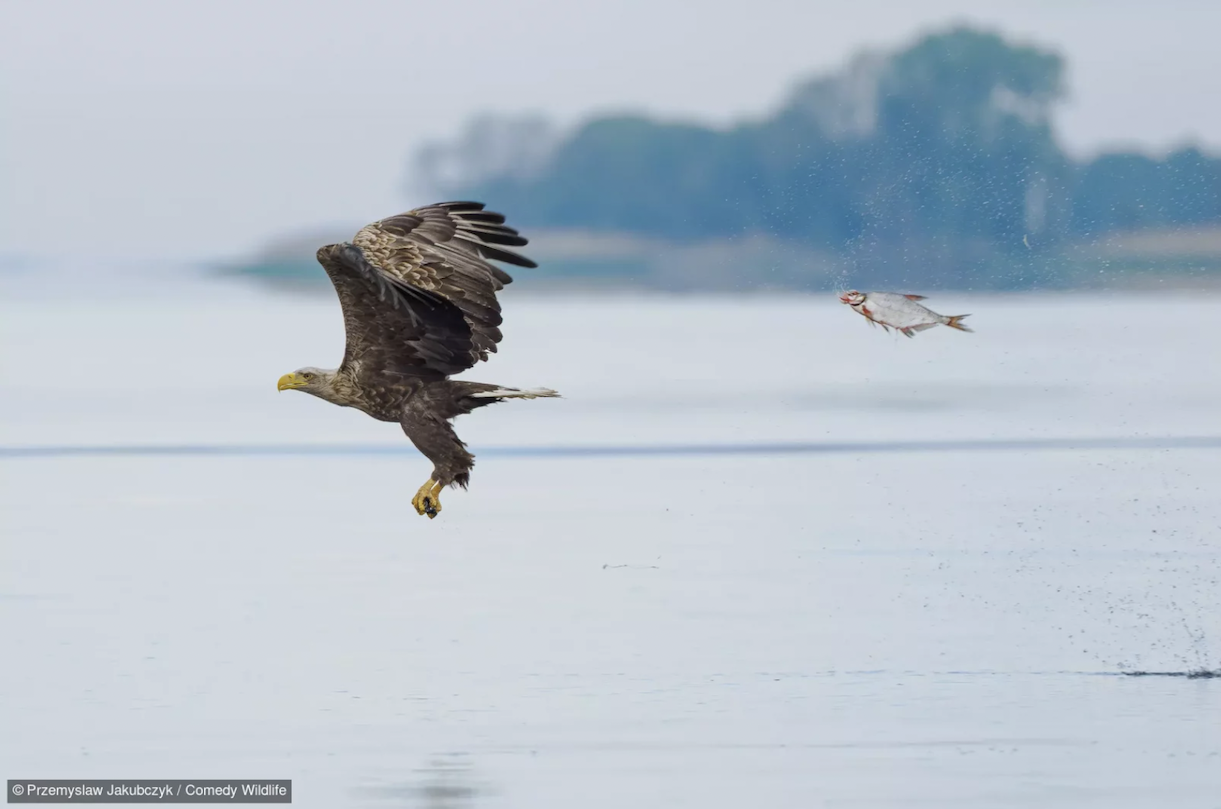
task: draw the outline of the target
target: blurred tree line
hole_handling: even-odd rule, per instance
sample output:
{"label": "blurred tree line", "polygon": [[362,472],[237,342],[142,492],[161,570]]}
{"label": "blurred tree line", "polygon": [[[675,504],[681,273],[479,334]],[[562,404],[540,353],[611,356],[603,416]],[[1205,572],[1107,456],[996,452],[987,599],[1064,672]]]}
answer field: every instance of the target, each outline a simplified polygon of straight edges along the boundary
{"label": "blurred tree line", "polygon": [[1139,154],[1107,154],[1083,164],[1072,161],[1057,144],[1051,122],[1052,109],[1064,94],[1064,63],[1060,55],[985,32],[960,28],[925,37],[899,53],[860,56],[839,73],[807,81],[769,118],[720,129],[627,116],[596,118],[563,137],[537,118],[479,120],[454,143],[430,145],[415,156],[416,175],[445,197],[483,199],[512,214],[515,225],[612,231],[690,241],[764,233],[842,255],[887,260],[935,259],[944,269],[944,281],[979,271],[980,256],[1020,256],[1112,231],[1221,222],[1221,161],[1189,147],[1159,159]]}

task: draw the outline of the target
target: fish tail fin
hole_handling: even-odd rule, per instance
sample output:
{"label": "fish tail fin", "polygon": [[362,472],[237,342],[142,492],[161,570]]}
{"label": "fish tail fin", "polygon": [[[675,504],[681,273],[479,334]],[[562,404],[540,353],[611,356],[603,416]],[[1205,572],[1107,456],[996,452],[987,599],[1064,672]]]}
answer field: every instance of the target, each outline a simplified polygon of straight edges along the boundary
{"label": "fish tail fin", "polygon": [[944,325],[959,330],[966,332],[973,332],[973,329],[966,326],[961,323],[962,320],[971,315],[967,314],[950,316]]}

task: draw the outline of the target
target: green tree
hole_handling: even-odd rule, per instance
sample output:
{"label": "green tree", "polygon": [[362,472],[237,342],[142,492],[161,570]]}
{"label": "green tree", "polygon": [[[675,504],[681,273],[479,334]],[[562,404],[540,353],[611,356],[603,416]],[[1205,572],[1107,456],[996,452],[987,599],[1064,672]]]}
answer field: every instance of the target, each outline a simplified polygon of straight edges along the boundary
{"label": "green tree", "polygon": [[970,28],[956,28],[927,36],[892,54],[863,54],[840,71],[802,83],[774,115],[723,129],[630,116],[601,117],[531,152],[523,127],[482,125],[481,133],[516,133],[514,143],[493,149],[468,136],[463,149],[432,151],[454,160],[474,150],[512,156],[510,169],[490,171],[497,161],[481,160],[474,169],[448,172],[462,180],[439,189],[450,196],[484,198],[511,211],[522,225],[622,231],[679,240],[696,240],[761,232],[814,246],[860,262],[924,261],[927,279],[969,279],[989,256],[1019,260],[1062,239],[1117,229],[1221,221],[1221,162],[1195,149],[1180,150],[1161,161],[1136,154],[1107,155],[1080,167],[1073,164],[1055,142],[1051,116],[1064,91],[1064,62],[1057,53]]}
{"label": "green tree", "polygon": [[1175,151],[1162,161],[1143,155],[1118,153],[1102,155],[1085,165],[1080,171],[1074,194],[1072,225],[1076,233],[1087,235],[1157,226],[1197,224],[1221,220],[1221,161],[1210,158],[1196,148]]}

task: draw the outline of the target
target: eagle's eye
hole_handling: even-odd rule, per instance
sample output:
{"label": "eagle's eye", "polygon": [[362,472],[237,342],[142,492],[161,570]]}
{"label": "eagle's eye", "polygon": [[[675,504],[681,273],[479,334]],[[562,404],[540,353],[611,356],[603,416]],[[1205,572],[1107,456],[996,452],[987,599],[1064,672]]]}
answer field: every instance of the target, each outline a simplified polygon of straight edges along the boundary
{"label": "eagle's eye", "polygon": [[306,372],[301,375],[306,381],[313,379],[315,375],[310,372]]}

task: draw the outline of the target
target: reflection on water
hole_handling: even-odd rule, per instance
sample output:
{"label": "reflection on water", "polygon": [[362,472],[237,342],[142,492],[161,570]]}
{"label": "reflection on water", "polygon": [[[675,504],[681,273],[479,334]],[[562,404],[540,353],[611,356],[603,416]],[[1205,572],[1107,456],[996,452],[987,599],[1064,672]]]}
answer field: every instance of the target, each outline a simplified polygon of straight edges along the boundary
{"label": "reflection on water", "polygon": [[477,778],[469,755],[462,753],[450,753],[437,756],[424,767],[417,769],[415,776],[403,783],[362,789],[361,794],[380,799],[390,804],[415,809],[470,809],[477,804],[477,797],[488,794],[489,788]]}

